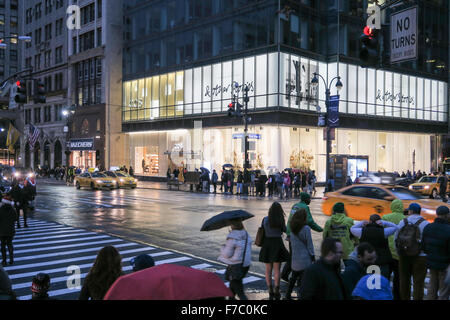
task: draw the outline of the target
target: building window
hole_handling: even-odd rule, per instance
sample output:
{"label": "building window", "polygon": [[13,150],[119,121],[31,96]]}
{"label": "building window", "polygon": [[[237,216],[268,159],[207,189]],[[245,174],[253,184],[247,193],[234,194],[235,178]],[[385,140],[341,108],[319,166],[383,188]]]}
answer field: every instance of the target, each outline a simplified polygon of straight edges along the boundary
{"label": "building window", "polygon": [[51,106],[46,106],[44,109],[44,122],[51,122]]}
{"label": "building window", "polygon": [[62,53],[63,47],[61,46],[55,49],[55,62],[56,64],[61,63],[63,62]]}
{"label": "building window", "polygon": [[49,50],[50,51],[46,51],[44,55],[44,60],[45,60],[44,64],[46,68],[50,67],[51,65],[51,51]]}
{"label": "building window", "polygon": [[102,74],[102,59],[100,58],[96,58],[96,66],[97,78],[101,78]]}
{"label": "building window", "polygon": [[41,66],[41,54],[37,54],[39,55],[35,55],[35,62],[34,66],[36,70],[40,70]]}
{"label": "building window", "polygon": [[56,0],[56,10],[63,7],[64,5],[64,0]]}
{"label": "building window", "polygon": [[97,16],[98,18],[102,18],[102,0],[97,0],[97,10],[98,14]]}
{"label": "building window", "polygon": [[72,54],[76,54],[77,52],[77,37],[74,37],[73,40]]}
{"label": "building window", "polygon": [[27,125],[31,123],[31,109],[27,109],[29,110],[25,110],[25,124]]}
{"label": "building window", "polygon": [[[27,49],[32,47],[32,42],[30,41],[31,42],[26,42],[25,45]],[[30,32],[31,33],[27,33],[27,36],[31,38],[32,38],[32,33]]]}
{"label": "building window", "polygon": [[56,21],[55,32],[55,36],[57,36],[62,35],[63,31],[63,19],[61,18]]}
{"label": "building window", "polygon": [[35,45],[37,45],[41,43],[42,37],[42,29],[40,28],[35,30]]}
{"label": "building window", "polygon": [[30,57],[28,58],[26,58],[25,63],[27,69],[32,67],[32,58]]}
{"label": "building window", "polygon": [[82,123],[81,132],[82,135],[85,135],[89,134],[89,121],[86,119],[84,119]]}
{"label": "building window", "polygon": [[34,11],[35,15],[35,20],[37,20],[41,18],[42,13],[41,8],[42,10],[42,4],[40,3],[38,4],[36,4],[35,7]]}
{"label": "building window", "polygon": [[44,84],[47,92],[51,92],[52,90],[52,77],[50,76],[44,78]]}
{"label": "building window", "polygon": [[97,47],[101,47],[102,45],[102,28],[98,28],[97,31]]}
{"label": "building window", "polygon": [[60,105],[55,105],[54,108],[55,118],[54,116],[55,120],[56,121],[61,121],[63,120],[62,109],[62,105],[58,104]]}
{"label": "building window", "polygon": [[47,41],[51,39],[52,37],[52,25],[51,23],[45,26],[45,40]]}
{"label": "building window", "polygon": [[41,108],[35,108],[34,111],[34,117],[35,123],[40,123],[41,121]]}
{"label": "building window", "polygon": [[95,102],[96,104],[100,104],[101,103],[102,93],[102,85],[100,84],[96,84],[96,89]]}
{"label": "building window", "polygon": [[54,1],[50,0],[45,0],[45,13],[46,15],[51,13],[52,11],[52,2]]}
{"label": "building window", "polygon": [[97,132],[100,132],[101,130],[101,120],[99,119],[97,119],[96,128],[97,126]]}

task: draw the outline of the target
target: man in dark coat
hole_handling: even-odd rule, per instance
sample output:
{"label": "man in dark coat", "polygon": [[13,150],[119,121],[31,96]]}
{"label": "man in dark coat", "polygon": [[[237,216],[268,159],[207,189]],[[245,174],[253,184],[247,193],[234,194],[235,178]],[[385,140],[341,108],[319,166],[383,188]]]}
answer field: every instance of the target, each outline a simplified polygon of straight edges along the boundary
{"label": "man in dark coat", "polygon": [[16,211],[13,207],[13,204],[11,195],[10,193],[3,196],[0,209],[0,239],[1,243],[2,263],[3,267],[7,265],[7,260],[6,247],[8,247],[10,263],[12,265],[14,261],[13,254],[13,246],[12,242],[15,234],[15,224],[18,219]]}
{"label": "man in dark coat", "polygon": [[439,292],[439,300],[448,300],[450,295],[450,285],[445,285],[444,282],[447,270],[450,264],[450,212],[449,208],[445,206],[441,206],[436,210],[437,217],[433,222],[425,227],[423,233],[423,241],[424,251],[427,255],[426,260],[427,266],[430,270],[430,285],[427,296],[427,300],[436,300],[438,297],[438,290]]}
{"label": "man in dark coat", "polygon": [[446,194],[447,188],[448,180],[446,176],[445,171],[442,176],[438,178],[439,186],[439,193],[441,198],[443,202],[447,202],[447,198]]}
{"label": "man in dark coat", "polygon": [[322,242],[321,251],[321,259],[316,262],[305,270],[301,281],[300,294],[300,300],[347,300],[348,296],[345,287],[340,271],[340,263],[343,252],[343,247],[339,240],[327,238]]}
{"label": "man in dark coat", "polygon": [[[350,255],[346,265],[345,270],[342,276],[347,292],[348,296],[351,296],[353,291],[361,278],[367,275],[367,268],[372,265],[374,265],[377,258],[377,255],[374,247],[370,243],[363,242],[358,245],[356,252]],[[356,258],[352,255],[356,254]]]}
{"label": "man in dark coat", "polygon": [[356,237],[360,239],[360,242],[366,242],[372,245],[375,249],[377,253],[377,259],[375,264],[379,266],[381,270],[381,274],[388,279],[390,278],[390,269],[389,265],[392,263],[392,255],[389,246],[388,238],[397,231],[397,226],[393,223],[381,220],[381,218],[378,214],[370,215],[370,222],[363,221],[355,225],[350,229],[352,234]]}

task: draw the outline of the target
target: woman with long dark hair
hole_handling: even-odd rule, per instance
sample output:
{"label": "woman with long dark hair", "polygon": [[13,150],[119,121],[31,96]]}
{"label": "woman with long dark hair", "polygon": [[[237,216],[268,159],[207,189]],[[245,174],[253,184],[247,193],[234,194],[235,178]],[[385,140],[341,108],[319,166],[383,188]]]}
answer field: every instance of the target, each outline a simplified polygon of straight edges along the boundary
{"label": "woman with long dark hair", "polygon": [[305,209],[301,208],[295,212],[289,224],[291,232],[290,237],[290,241],[292,249],[292,256],[291,265],[292,273],[286,294],[286,300],[290,300],[292,292],[297,280],[301,279],[304,270],[311,265],[315,258],[314,248],[311,235],[311,230],[307,223],[307,213]]}
{"label": "woman with long dark hair", "polygon": [[[268,216],[263,219],[262,224],[265,234],[259,257],[259,261],[265,263],[266,270],[265,273],[266,283],[269,290],[269,300],[280,300],[281,296],[279,291],[280,287],[280,273],[281,263],[287,261],[289,257],[289,254],[284,245],[282,237],[282,234],[286,232],[285,215],[282,207],[279,202],[274,202],[269,210]],[[272,271],[274,274],[274,285],[272,285]]]}
{"label": "woman with long dark hair", "polygon": [[121,263],[121,256],[115,247],[111,246],[107,246],[100,250],[100,251],[84,282],[82,289],[80,293],[79,300],[102,300],[111,286],[119,277],[123,275]]}

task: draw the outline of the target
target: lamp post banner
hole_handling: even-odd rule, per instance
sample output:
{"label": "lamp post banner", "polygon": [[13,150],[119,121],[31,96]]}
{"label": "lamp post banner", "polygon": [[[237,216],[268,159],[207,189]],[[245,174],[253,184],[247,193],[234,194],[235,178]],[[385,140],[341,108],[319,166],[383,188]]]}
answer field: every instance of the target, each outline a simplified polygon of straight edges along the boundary
{"label": "lamp post banner", "polygon": [[339,101],[340,97],[341,96],[338,95],[334,96],[330,96],[329,104],[328,117],[328,126],[331,128],[335,128],[339,127]]}

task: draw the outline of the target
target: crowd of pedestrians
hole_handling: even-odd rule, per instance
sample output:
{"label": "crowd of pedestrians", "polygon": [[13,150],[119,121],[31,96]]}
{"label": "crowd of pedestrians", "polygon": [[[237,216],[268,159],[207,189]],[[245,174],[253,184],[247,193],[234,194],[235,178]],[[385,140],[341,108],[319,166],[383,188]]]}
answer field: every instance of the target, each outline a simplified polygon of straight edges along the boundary
{"label": "crowd of pedestrians", "polygon": [[[258,261],[265,264],[265,278],[270,300],[281,300],[280,279],[288,282],[284,298],[288,300],[292,299],[292,292],[297,286],[297,295],[300,300],[345,300],[352,299],[375,300],[410,300],[412,295],[413,300],[448,300],[450,292],[450,212],[447,206],[440,206],[436,212],[437,217],[431,224],[420,216],[421,208],[417,203],[411,203],[406,210],[400,200],[393,201],[391,206],[392,212],[382,218],[376,214],[372,215],[369,220],[356,223],[346,215],[344,203],[336,203],[333,207],[333,214],[326,223],[323,229],[314,222],[309,210],[310,195],[302,192],[300,202],[294,205],[286,222],[286,216],[280,203],[274,202],[261,223],[264,233]],[[241,299],[246,299],[242,289],[242,279],[248,271],[249,262],[242,263],[244,231],[239,237],[232,236],[233,231],[228,237],[226,249],[227,254],[232,260],[220,260],[239,268],[246,266],[241,279],[237,279],[239,290],[234,290]],[[318,259],[314,248],[311,235],[312,231],[324,233]],[[424,298],[425,278],[429,269],[430,279],[427,295]],[[288,244],[287,249],[283,240],[284,233]],[[244,230],[240,224],[239,230]],[[413,281],[411,291],[411,277]],[[281,267],[284,262],[283,271]]]}
{"label": "crowd of pedestrians", "polygon": [[[215,170],[211,173],[205,170],[199,170],[194,170],[199,173],[199,182],[195,189],[197,192],[212,193],[216,194],[218,192],[217,187],[220,187],[219,192],[229,195],[245,195],[261,197],[278,197],[281,199],[298,198],[301,192],[306,192],[314,197],[317,191],[316,189],[317,177],[314,170],[303,170],[285,169],[284,171],[272,170],[268,175],[262,170],[245,171],[229,169],[229,170],[224,169],[219,175]],[[175,175],[168,168],[167,177],[170,180],[173,176],[178,177],[180,172]]]}

